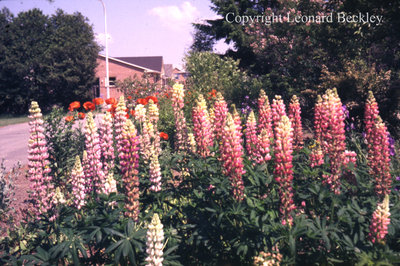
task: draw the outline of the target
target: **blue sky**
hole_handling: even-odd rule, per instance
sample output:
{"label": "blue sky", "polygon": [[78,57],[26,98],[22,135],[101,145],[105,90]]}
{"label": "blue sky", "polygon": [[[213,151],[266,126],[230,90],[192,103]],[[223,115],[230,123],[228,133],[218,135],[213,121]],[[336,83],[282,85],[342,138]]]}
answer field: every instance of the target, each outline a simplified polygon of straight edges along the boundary
{"label": "blue sky", "polygon": [[[193,28],[189,24],[218,16],[209,8],[211,4],[209,0],[115,0],[103,0],[107,10],[107,24],[109,36],[109,56],[152,56],[162,55],[165,63],[172,63],[176,66],[181,66],[184,55],[192,43]],[[88,18],[100,43],[104,44],[104,18],[102,6],[100,0],[56,0],[51,3],[45,0],[2,0],[0,4],[0,8],[7,7],[14,14],[34,8],[39,8],[46,14],[54,14],[59,7],[68,13],[80,12]],[[214,51],[221,52],[226,50],[226,45],[220,43]]]}

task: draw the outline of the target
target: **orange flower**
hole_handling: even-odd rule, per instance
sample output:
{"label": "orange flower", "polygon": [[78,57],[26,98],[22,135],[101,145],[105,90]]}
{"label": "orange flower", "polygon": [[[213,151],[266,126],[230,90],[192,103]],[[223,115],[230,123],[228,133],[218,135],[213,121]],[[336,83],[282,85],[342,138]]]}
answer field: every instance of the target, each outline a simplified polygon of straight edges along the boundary
{"label": "orange flower", "polygon": [[95,110],[95,104],[91,102],[85,102],[83,105],[83,106],[85,110],[91,110],[91,111]]}
{"label": "orange flower", "polygon": [[101,98],[95,98],[94,97],[93,102],[95,105],[100,105],[104,103],[104,100]]}
{"label": "orange flower", "polygon": [[135,114],[135,110],[132,110],[130,111],[132,118]]}
{"label": "orange flower", "polygon": [[150,99],[153,100],[153,103],[156,104],[158,103],[158,99],[154,96],[147,96],[145,99],[147,103]]}
{"label": "orange flower", "polygon": [[78,101],[73,101],[75,102],[71,102],[69,106],[68,110],[72,112],[73,111],[76,109],[80,108],[80,102]]}
{"label": "orange flower", "polygon": [[148,100],[144,99],[145,98],[141,98],[136,101],[138,105],[139,104],[146,105],[148,104]]}
{"label": "orange flower", "polygon": [[65,121],[68,122],[70,122],[74,120],[74,117],[72,116],[67,116],[66,118],[65,116]]}
{"label": "orange flower", "polygon": [[165,140],[168,140],[169,137],[167,133],[161,132],[160,133],[160,137]]}
{"label": "orange flower", "polygon": [[128,100],[132,100],[132,96],[128,96],[127,98]]}
{"label": "orange flower", "polygon": [[85,118],[85,114],[81,112],[78,113],[78,118],[81,119],[81,120]]}
{"label": "orange flower", "polygon": [[210,99],[211,98],[217,97],[216,96],[217,91],[214,89],[212,89],[212,91],[208,93],[210,95]]}
{"label": "orange flower", "polygon": [[112,104],[110,105],[117,104],[117,100],[114,98],[110,98],[105,100],[106,104]]}

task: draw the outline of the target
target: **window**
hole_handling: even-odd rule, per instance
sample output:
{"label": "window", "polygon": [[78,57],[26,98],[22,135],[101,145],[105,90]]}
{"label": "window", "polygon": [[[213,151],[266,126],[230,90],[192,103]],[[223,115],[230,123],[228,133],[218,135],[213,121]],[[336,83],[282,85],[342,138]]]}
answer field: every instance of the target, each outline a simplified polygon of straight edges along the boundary
{"label": "window", "polygon": [[116,77],[109,77],[109,86],[111,87],[115,87],[116,85]]}
{"label": "window", "polygon": [[94,83],[92,87],[94,98],[99,97],[100,97],[100,91],[99,78],[97,78]]}

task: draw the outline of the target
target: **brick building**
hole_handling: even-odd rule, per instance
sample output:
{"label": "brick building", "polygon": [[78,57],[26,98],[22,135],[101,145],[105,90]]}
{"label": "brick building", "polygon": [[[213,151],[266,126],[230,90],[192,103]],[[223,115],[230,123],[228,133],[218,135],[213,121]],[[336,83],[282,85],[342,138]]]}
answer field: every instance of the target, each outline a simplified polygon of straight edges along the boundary
{"label": "brick building", "polygon": [[[109,57],[109,63],[110,97],[118,97],[122,94],[116,86],[116,81],[122,81],[129,77],[134,77],[141,78],[145,73],[149,76],[151,81],[163,86],[166,84],[166,78],[164,72],[163,56],[145,56],[143,57]],[[97,78],[96,85],[93,92],[95,97],[100,97],[105,99],[107,97],[105,84],[106,76],[106,69],[105,56],[99,54],[97,58],[96,77]]]}

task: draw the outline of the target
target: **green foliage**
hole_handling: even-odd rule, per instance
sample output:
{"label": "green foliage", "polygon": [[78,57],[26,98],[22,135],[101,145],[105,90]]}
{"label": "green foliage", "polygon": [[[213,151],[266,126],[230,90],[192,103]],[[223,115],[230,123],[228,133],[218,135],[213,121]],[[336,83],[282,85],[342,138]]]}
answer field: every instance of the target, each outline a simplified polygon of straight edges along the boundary
{"label": "green foliage", "polygon": [[238,103],[237,101],[245,95],[252,94],[256,95],[260,90],[261,86],[256,79],[250,79],[246,72],[239,69],[239,61],[233,59],[229,57],[221,57],[215,54],[208,52],[193,52],[186,57],[186,69],[190,74],[187,80],[188,89],[191,94],[187,96],[190,107],[199,94],[203,94],[207,98],[212,98],[210,95],[213,89],[222,93],[225,99],[230,102]]}
{"label": "green foliage", "polygon": [[[125,195],[121,193],[99,194],[89,193],[87,204],[78,210],[71,204],[70,193],[64,185],[63,191],[68,202],[57,205],[55,221],[46,214],[34,220],[28,216],[17,226],[11,228],[4,237],[0,238],[0,264],[30,264],[51,265],[66,264],[99,265],[140,265],[145,263],[146,253],[146,235],[147,227],[155,213],[159,214],[164,230],[163,265],[251,265],[255,256],[261,251],[271,252],[277,246],[282,257],[281,265],[391,265],[400,263],[400,196],[399,192],[400,180],[394,179],[393,188],[390,194],[390,223],[384,244],[371,242],[369,238],[371,218],[379,200],[374,192],[374,183],[369,174],[366,157],[366,145],[361,134],[350,129],[347,133],[347,147],[357,152],[357,162],[341,175],[341,195],[334,194],[323,181],[323,174],[330,172],[329,158],[320,166],[312,168],[309,161],[313,140],[307,140],[303,148],[293,153],[293,181],[294,203],[297,209],[290,214],[294,217],[292,226],[282,224],[280,209],[279,185],[274,179],[275,159],[260,165],[244,158],[245,173],[243,177],[245,199],[239,203],[232,195],[231,180],[224,173],[218,141],[211,147],[213,155],[206,158],[194,154],[173,152],[167,142],[161,141],[162,151],[159,157],[162,176],[162,190],[156,193],[150,190],[149,162],[141,157],[138,170],[140,198],[140,213],[137,223],[125,217]],[[46,134],[50,147],[49,151],[57,186],[66,184],[75,155],[81,155],[84,144],[81,130],[73,127],[71,123],[66,123],[60,110],[55,109],[46,119]],[[169,133],[168,128],[173,128],[169,107],[170,99],[160,99],[160,118],[159,129]],[[391,172],[393,177],[400,175],[400,166],[399,154],[391,157]],[[114,170],[115,181],[123,179],[117,166]],[[118,191],[124,191],[124,183],[118,182]]]}
{"label": "green foliage", "polygon": [[60,10],[50,17],[45,15],[37,9],[19,13],[17,17],[12,16],[6,8],[0,12],[0,28],[3,34],[0,38],[0,77],[2,81],[0,85],[0,113],[25,113],[30,102],[34,100],[39,102],[43,110],[48,110],[55,104],[66,106],[72,101],[79,99],[85,99],[89,97],[94,79],[94,70],[96,66],[96,57],[99,51],[99,47],[94,40],[94,33],[86,18],[79,13],[69,15]]}
{"label": "green foliage", "polygon": [[85,145],[85,136],[83,132],[82,123],[78,123],[75,125],[70,122],[66,122],[65,118],[65,114],[63,110],[59,108],[54,108],[45,118],[46,139],[48,148],[51,171],[54,180],[57,186],[65,186],[71,170],[72,169],[77,155],[82,156]]}

